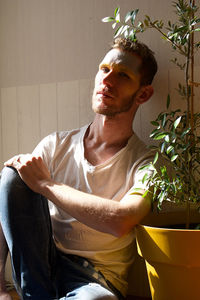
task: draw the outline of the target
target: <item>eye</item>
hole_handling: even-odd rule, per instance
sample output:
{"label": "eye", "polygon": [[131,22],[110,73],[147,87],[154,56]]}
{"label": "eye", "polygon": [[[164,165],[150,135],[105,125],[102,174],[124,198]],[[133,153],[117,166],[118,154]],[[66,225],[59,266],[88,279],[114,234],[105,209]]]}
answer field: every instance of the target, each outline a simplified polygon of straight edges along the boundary
{"label": "eye", "polygon": [[108,73],[110,71],[109,68],[104,66],[105,67],[102,67],[99,69],[105,73]]}
{"label": "eye", "polygon": [[119,72],[119,76],[122,77],[129,79],[130,78],[128,74],[124,72]]}

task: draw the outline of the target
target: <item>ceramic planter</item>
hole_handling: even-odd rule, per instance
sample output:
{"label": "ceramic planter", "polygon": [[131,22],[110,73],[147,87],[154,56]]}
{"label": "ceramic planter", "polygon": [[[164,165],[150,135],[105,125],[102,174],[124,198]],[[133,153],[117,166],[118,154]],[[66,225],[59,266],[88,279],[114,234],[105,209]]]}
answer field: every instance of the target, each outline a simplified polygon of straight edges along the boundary
{"label": "ceramic planter", "polygon": [[200,230],[195,230],[167,229],[142,225],[138,225],[136,230],[137,232],[137,245],[139,254],[145,259],[152,297],[153,300],[200,300],[200,286],[199,282],[200,274]]}

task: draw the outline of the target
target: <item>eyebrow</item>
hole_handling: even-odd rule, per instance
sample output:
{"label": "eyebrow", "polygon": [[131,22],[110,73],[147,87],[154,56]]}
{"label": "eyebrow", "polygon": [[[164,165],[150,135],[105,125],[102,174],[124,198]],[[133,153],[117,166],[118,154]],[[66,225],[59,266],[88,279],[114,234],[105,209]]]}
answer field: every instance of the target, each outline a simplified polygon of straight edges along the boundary
{"label": "eyebrow", "polygon": [[99,69],[101,67],[109,67],[111,65],[104,63],[100,63],[99,65]]}
{"label": "eyebrow", "polygon": [[[114,64],[114,67],[118,69],[119,71],[127,73],[127,75],[134,77],[135,77],[135,74],[128,68],[121,65]],[[99,68],[108,67],[108,68],[112,67],[112,63],[111,65],[106,63],[100,63],[99,66]]]}
{"label": "eyebrow", "polygon": [[[116,68],[120,70],[121,71],[125,71],[131,73],[133,72],[128,68],[120,65],[114,64],[114,68]],[[109,67],[107,68],[112,67],[113,67],[113,64],[110,65],[110,64],[105,63],[101,63],[100,62],[99,67]]]}

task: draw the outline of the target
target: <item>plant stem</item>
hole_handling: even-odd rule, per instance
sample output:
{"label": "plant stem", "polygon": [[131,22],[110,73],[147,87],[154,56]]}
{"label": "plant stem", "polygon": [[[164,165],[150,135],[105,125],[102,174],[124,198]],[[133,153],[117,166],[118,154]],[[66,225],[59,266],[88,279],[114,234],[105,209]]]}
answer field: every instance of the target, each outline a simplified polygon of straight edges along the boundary
{"label": "plant stem", "polygon": [[190,42],[188,44],[188,48],[186,60],[185,75],[186,92],[187,109],[187,125],[189,128],[190,122],[190,94],[188,80],[189,82],[189,66],[190,60],[191,44],[191,39]]}
{"label": "plant stem", "polygon": [[174,42],[170,40],[170,38],[161,30],[151,22],[150,23],[151,27],[150,25],[149,28],[155,28],[166,40],[172,44],[177,48],[178,48],[181,54],[185,56],[187,54],[182,50],[181,46],[180,46]]}
{"label": "plant stem", "polygon": [[189,199],[187,199],[186,204],[186,229],[189,229],[190,223],[190,204]]}
{"label": "plant stem", "polygon": [[[192,31],[191,35],[191,41],[190,39],[191,49],[191,81],[194,82],[194,31]],[[194,131],[194,86],[192,83],[191,88],[191,108],[190,106],[191,114],[191,124],[192,134]],[[195,4],[195,0],[190,0],[190,5],[191,3],[193,7]],[[193,12],[192,18],[194,18],[194,14]],[[194,26],[192,26],[192,30],[194,29]]]}
{"label": "plant stem", "polygon": [[[191,126],[191,132],[192,134],[189,139],[190,144],[193,144],[194,122],[194,113],[193,109],[194,93],[193,84],[190,88],[189,83],[189,65],[191,61],[191,80],[193,83],[194,77],[194,36],[193,31],[190,35],[186,60],[185,77],[186,87],[186,91],[187,111],[187,122],[186,122],[188,127]],[[190,219],[190,209],[189,194],[190,184],[188,184],[188,195],[186,203],[186,228],[189,229]],[[186,152],[186,161],[188,161],[188,170],[192,172],[192,167],[193,167],[189,159],[190,154],[188,149]],[[194,6],[195,2],[194,0],[190,0],[190,5]],[[193,16],[191,17],[194,17],[194,13]]]}
{"label": "plant stem", "polygon": [[[191,49],[190,47],[191,43],[189,40],[188,46],[186,60],[185,75],[186,93],[187,108],[186,121],[187,127],[191,126],[190,125],[190,101],[189,86],[188,82],[189,78],[189,71],[190,53]],[[187,194],[188,192],[186,203],[186,229],[189,229],[190,217],[190,213],[189,194],[189,185],[187,182]],[[188,148],[185,154],[185,160],[187,163],[187,169],[190,173],[191,165],[189,159],[188,161],[189,155],[189,151]],[[187,143],[189,142],[189,138],[187,135]]]}

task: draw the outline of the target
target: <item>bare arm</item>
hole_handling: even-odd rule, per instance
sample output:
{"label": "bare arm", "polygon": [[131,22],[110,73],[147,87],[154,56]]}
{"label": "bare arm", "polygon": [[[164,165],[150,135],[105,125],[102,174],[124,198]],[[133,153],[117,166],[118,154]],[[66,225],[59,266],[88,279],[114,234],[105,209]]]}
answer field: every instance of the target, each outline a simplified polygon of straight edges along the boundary
{"label": "bare arm", "polygon": [[141,195],[127,195],[119,202],[89,194],[81,192],[63,184],[58,184],[54,182],[47,182],[42,189],[41,193],[59,207],[68,212],[72,216],[81,222],[94,229],[117,236],[122,236],[131,230],[133,226],[139,223],[149,211],[150,205],[148,199],[144,199]]}
{"label": "bare arm", "polygon": [[17,157],[10,160],[5,164],[8,166],[12,166],[17,169],[18,173],[27,185],[34,191],[43,195],[59,207],[78,220],[88,226],[99,231],[112,234],[116,236],[122,236],[131,230],[133,226],[139,223],[150,210],[150,204],[149,200],[144,198],[140,195],[127,195],[119,202],[89,194],[79,191],[63,184],[57,183],[52,180],[48,170],[44,164],[41,158],[32,157],[32,155],[27,155],[25,156]]}

